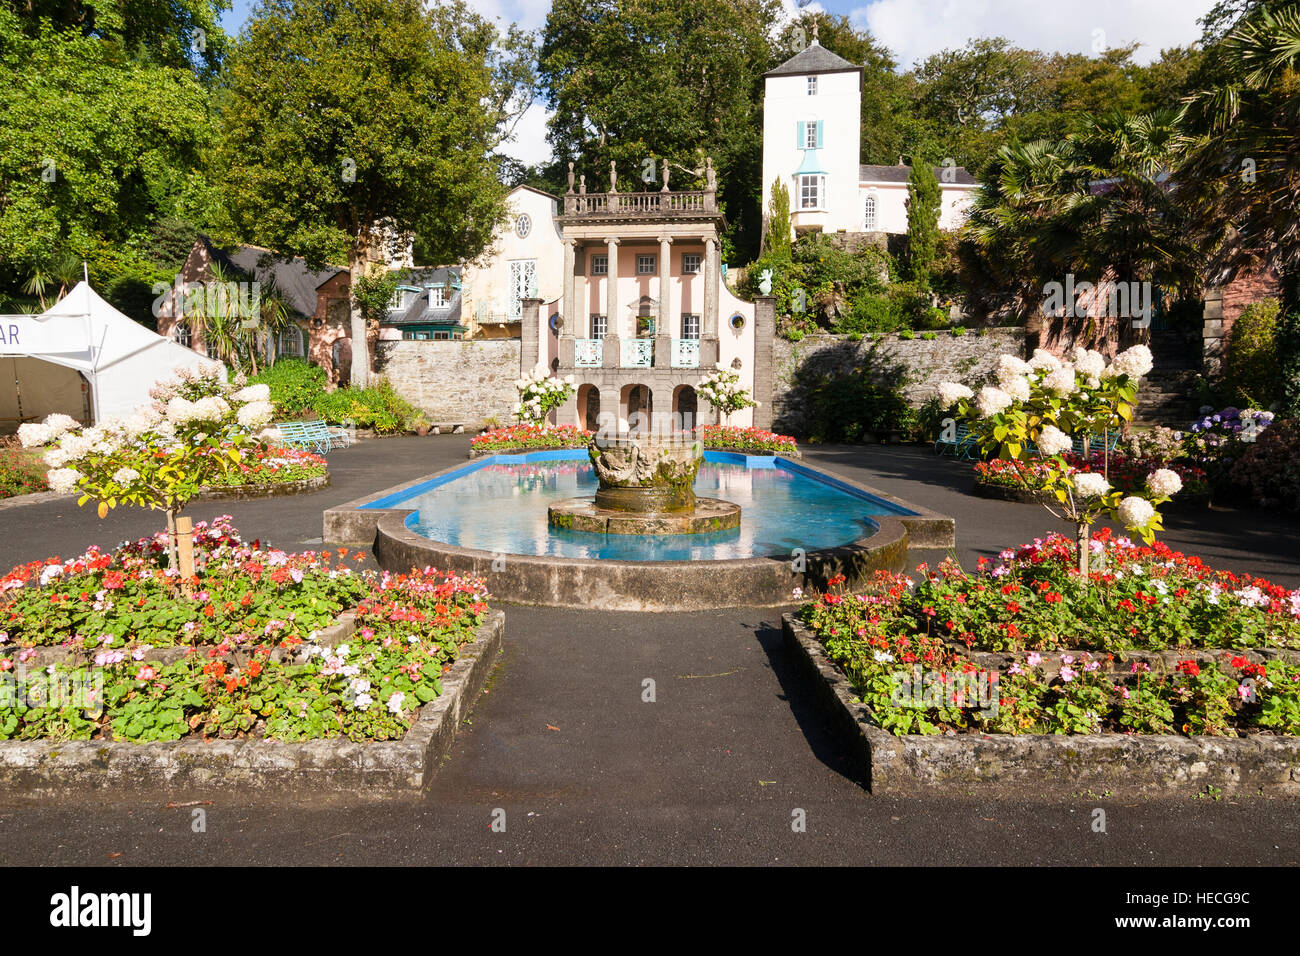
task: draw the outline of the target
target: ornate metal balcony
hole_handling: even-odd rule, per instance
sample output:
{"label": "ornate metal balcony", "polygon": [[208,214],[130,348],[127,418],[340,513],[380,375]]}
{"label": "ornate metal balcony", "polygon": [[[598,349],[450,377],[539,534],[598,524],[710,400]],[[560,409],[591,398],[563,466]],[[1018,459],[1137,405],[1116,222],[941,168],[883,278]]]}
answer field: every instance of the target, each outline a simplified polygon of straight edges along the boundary
{"label": "ornate metal balcony", "polygon": [[621,368],[651,368],[653,364],[653,339],[622,339],[620,343],[621,347]]}
{"label": "ornate metal balcony", "polygon": [[603,340],[595,338],[574,339],[575,352],[574,365],[580,368],[601,368],[603,363]]}
{"label": "ornate metal balcony", "polygon": [[672,343],[671,368],[698,368],[700,364],[700,339],[687,339],[673,338]]}

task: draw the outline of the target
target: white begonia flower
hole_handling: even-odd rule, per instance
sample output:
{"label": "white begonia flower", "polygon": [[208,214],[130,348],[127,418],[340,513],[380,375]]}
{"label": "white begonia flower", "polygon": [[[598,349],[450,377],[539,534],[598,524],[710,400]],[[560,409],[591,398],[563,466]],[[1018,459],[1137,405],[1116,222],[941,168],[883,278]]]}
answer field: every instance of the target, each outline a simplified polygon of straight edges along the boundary
{"label": "white begonia flower", "polygon": [[1041,348],[1035,350],[1029,364],[1032,370],[1050,372],[1060,368],[1061,364],[1060,360],[1054,355]]}
{"label": "white begonia flower", "polygon": [[1180,476],[1175,472],[1169,469],[1158,469],[1147,477],[1147,486],[1156,496],[1167,496],[1171,497],[1182,490],[1182,482]]}
{"label": "white begonia flower", "polygon": [[1135,496],[1130,496],[1123,499],[1120,503],[1117,510],[1119,518],[1124,525],[1131,529],[1139,529],[1145,527],[1155,514],[1155,509],[1148,500]]}
{"label": "white begonia flower", "polygon": [[1001,388],[1017,402],[1028,402],[1031,397],[1031,388],[1028,379],[1022,376],[1014,376],[1000,382]]}
{"label": "white begonia flower", "polygon": [[400,714],[405,697],[403,692],[395,692],[389,699],[387,703],[387,707],[390,712],[394,714]]}
{"label": "white begonia flower", "polygon": [[1149,373],[1153,367],[1153,358],[1150,349],[1143,345],[1135,345],[1121,353],[1116,358],[1111,367],[1114,373],[1126,375],[1131,378],[1139,378]]}
{"label": "white begonia flower", "polygon": [[24,448],[40,447],[49,443],[54,436],[52,431],[47,425],[39,423],[27,423],[20,426],[17,433],[20,442]]}
{"label": "white begonia flower", "polygon": [[984,386],[975,398],[975,405],[981,417],[988,418],[1000,413],[1009,407],[1012,403],[1011,396],[1001,389],[990,386]]}
{"label": "white begonia flower", "polygon": [[1062,454],[1070,450],[1073,446],[1072,438],[1053,425],[1047,425],[1042,428],[1036,443],[1040,452],[1047,456],[1054,456]]}
{"label": "white begonia flower", "polygon": [[1071,481],[1075,492],[1079,497],[1086,498],[1100,497],[1110,490],[1111,485],[1102,473],[1081,472],[1073,475]]}
{"label": "white begonia flower", "polygon": [[1076,390],[1075,373],[1072,368],[1062,366],[1050,372],[1042,381],[1041,385],[1045,390],[1063,398],[1071,394]]}
{"label": "white begonia flower", "polygon": [[938,386],[938,395],[940,404],[943,409],[947,409],[956,404],[959,400],[972,398],[974,394],[970,388],[959,383],[941,382]]}
{"label": "white begonia flower", "polygon": [[242,403],[270,402],[270,386],[264,383],[259,383],[244,388],[236,392],[231,396],[234,401]]}
{"label": "white begonia flower", "polygon": [[47,482],[51,490],[60,493],[67,493],[76,489],[77,483],[82,476],[80,472],[70,468],[59,468],[51,470],[47,473]]}

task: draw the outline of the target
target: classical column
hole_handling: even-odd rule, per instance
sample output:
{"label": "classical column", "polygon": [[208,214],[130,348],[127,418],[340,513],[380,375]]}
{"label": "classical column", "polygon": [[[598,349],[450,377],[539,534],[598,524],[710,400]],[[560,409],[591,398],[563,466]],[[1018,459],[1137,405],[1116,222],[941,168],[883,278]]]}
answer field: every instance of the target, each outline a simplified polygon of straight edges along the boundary
{"label": "classical column", "polygon": [[658,305],[656,321],[656,334],[671,335],[672,331],[670,324],[671,308],[671,247],[672,239],[668,236],[660,236],[659,241],[659,286]]}
{"label": "classical column", "polygon": [[561,315],[564,322],[563,333],[572,336],[578,334],[581,328],[576,319],[577,300],[575,292],[575,257],[577,243],[575,239],[565,238],[564,243],[563,272],[563,283],[561,309]]}
{"label": "classical column", "polygon": [[718,252],[716,238],[705,236],[704,287],[704,312],[701,333],[701,338],[716,338],[718,334],[718,307],[720,295],[720,265],[717,260]]}
{"label": "classical column", "polygon": [[610,237],[605,240],[607,251],[606,301],[607,329],[607,335],[616,338],[623,337],[621,309],[618,304],[618,252],[619,242],[617,238]]}
{"label": "classical column", "polygon": [[521,349],[520,353],[521,375],[532,370],[541,360],[541,336],[539,308],[541,304],[540,300],[532,297],[521,300]]}

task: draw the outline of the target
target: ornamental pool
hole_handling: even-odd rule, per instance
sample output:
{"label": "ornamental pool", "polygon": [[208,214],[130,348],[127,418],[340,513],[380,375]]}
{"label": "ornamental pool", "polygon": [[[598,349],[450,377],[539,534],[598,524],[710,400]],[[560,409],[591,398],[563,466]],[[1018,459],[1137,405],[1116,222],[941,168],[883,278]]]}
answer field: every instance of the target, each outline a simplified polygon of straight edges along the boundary
{"label": "ornamental pool", "polygon": [[873,517],[916,515],[912,511],[780,456],[754,456],[707,451],[694,487],[697,495],[734,502],[743,508],[740,528],[697,535],[608,535],[549,527],[547,506],[568,498],[594,496],[598,484],[585,449],[487,456],[453,471],[360,506],[364,509],[415,508],[406,525],[414,532],[432,540],[493,553],[629,561],[701,561],[761,557],[784,557],[801,548],[806,552],[841,546],[873,535],[880,529]]}

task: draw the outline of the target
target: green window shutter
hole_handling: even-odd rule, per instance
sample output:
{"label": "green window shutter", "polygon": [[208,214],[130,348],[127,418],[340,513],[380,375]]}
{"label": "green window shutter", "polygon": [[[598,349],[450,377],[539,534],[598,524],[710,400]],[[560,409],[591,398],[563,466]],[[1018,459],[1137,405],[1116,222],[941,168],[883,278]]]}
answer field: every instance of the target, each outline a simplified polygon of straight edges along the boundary
{"label": "green window shutter", "polygon": [[806,123],[803,121],[797,121],[797,148],[802,149],[806,148]]}
{"label": "green window shutter", "polygon": [[823,148],[824,143],[823,141],[825,122],[823,121],[818,121],[816,125],[816,147],[819,149]]}

